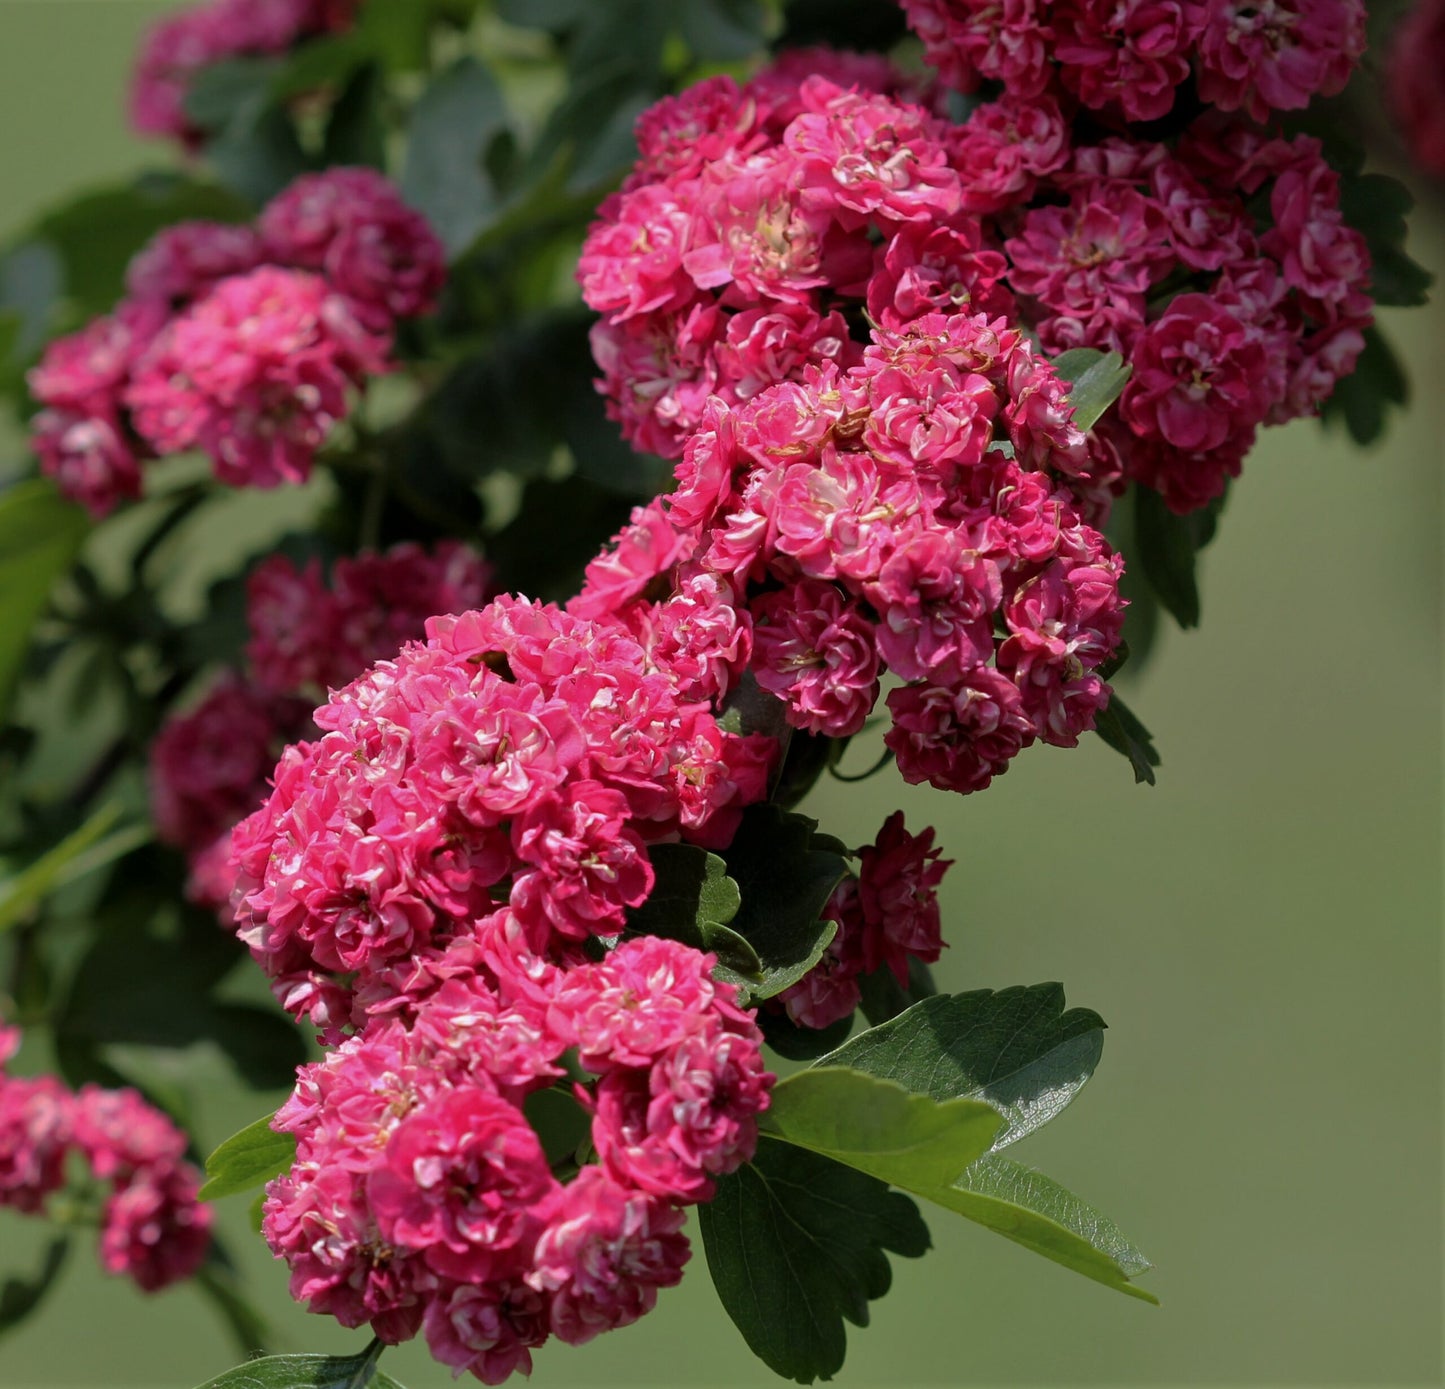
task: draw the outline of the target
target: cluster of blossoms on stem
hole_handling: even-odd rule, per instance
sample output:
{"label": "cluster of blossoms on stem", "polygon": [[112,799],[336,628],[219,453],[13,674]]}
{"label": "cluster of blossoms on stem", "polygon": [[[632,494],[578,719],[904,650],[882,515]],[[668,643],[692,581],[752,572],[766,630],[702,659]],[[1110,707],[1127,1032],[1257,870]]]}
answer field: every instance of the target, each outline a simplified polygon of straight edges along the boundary
{"label": "cluster of blossoms on stem", "polygon": [[[781,700],[792,726],[836,739],[858,734],[877,700],[886,670],[902,682],[886,696],[892,725],[885,738],[905,779],[963,792],[981,789],[1035,739],[1072,747],[1108,701],[1109,690],[1097,669],[1116,652],[1122,622],[1121,561],[1079,513],[1063,479],[1089,465],[1089,444],[1073,423],[1062,384],[1020,331],[987,316],[932,314],[897,332],[881,330],[846,373],[828,363],[730,408],[715,400],[678,467],[675,492],[638,511],[611,551],[594,561],[570,612],[631,625],[665,665],[702,633],[731,632],[758,685]],[[676,595],[658,606],[649,600],[661,590]]]}
{"label": "cluster of blossoms on stem", "polygon": [[144,40],[132,76],[130,98],[131,126],[140,134],[173,138],[194,149],[205,137],[185,112],[185,96],[191,79],[205,66],[227,59],[283,54],[301,40],[312,36],[343,31],[353,23],[360,0],[210,0],[166,17],[151,28]]}
{"label": "cluster of blossoms on stem", "polygon": [[238,933],[269,975],[282,1006],[328,1030],[345,1027],[421,987],[457,938],[561,963],[582,961],[592,939],[616,935],[654,885],[646,844],[679,837],[709,847],[727,845],[746,805],[763,798],[776,744],[764,737],[724,732],[707,703],[685,697],[620,625],[593,623],[526,600],[499,597],[485,608],[428,622],[428,640],[378,664],[314,713],[322,736],[286,750],[267,803],[236,828],[232,848]]}
{"label": "cluster of blossoms on stem", "polygon": [[426,620],[435,613],[467,610],[482,601],[490,585],[491,569],[471,548],[445,541],[429,552],[412,542],[337,560],[325,579],[318,559],[299,569],[284,555],[271,556],[252,571],[247,586],[248,647],[245,669],[224,673],[194,709],[169,717],[150,747],[151,810],[161,840],[187,852],[190,871],[187,891],[192,900],[213,910],[227,910],[232,880],[227,865],[232,827],[266,800],[270,776],[285,745],[316,733],[310,712],[329,690],[346,685],[368,666],[424,633]]}
{"label": "cluster of blossoms on stem", "polygon": [[1445,179],[1445,87],[1440,76],[1445,67],[1445,4],[1440,0],[1416,0],[1393,32],[1385,69],[1384,92],[1397,125],[1416,164],[1428,174]]}
{"label": "cluster of blossoms on stem", "polygon": [[817,965],[775,1000],[795,1024],[820,1030],[852,1014],[861,1002],[861,978],[886,967],[903,989],[909,986],[911,960],[929,964],[938,961],[943,947],[937,889],[952,861],[942,859],[931,827],[918,836],[907,831],[901,810],[888,816],[874,843],[859,850],[859,872],[844,877],[823,912],[824,919],[836,922],[839,929]]}
{"label": "cluster of blossoms on stem", "polygon": [[1365,6],[1360,0],[1075,0],[900,0],[911,27],[924,42],[926,61],[938,69],[943,80],[961,91],[973,91],[982,81],[997,82],[1013,97],[1076,103],[1103,117],[1146,123],[1168,115],[1190,77],[1199,101],[1223,111],[1240,111],[1261,122],[1273,112],[1304,109],[1315,95],[1330,96],[1341,91],[1365,47]]}
{"label": "cluster of blossoms on stem", "polygon": [[445,278],[444,249],[424,219],[404,204],[392,183],[370,169],[337,168],[299,178],[267,205],[255,226],[184,221],[159,233],[128,268],[126,297],[112,313],[51,344],[27,382],[41,409],[32,422],[32,447],[63,492],[100,517],[142,490],[142,465],[153,458],[199,449],[209,456],[218,479],[230,485],[264,487],[305,480],[317,451],[369,377],[388,371],[396,321],[429,312]]}
{"label": "cluster of blossoms on stem", "polygon": [[197,1201],[201,1173],[184,1159],[186,1140],[180,1130],[132,1089],[111,1090],[88,1084],[73,1092],[54,1076],[20,1077],[6,1074],[5,1067],[21,1042],[18,1029],[0,1027],[0,1205],[29,1214],[43,1214],[49,1198],[68,1189],[67,1160],[76,1155],[90,1180],[108,1186],[99,1210],[99,1259],[108,1273],[130,1277],[143,1291],[153,1292],[195,1274],[209,1250],[212,1211]]}
{"label": "cluster of blossoms on stem", "polygon": [[[436,1359],[492,1385],[531,1367],[531,1351],[553,1335],[574,1345],[634,1321],[654,1306],[658,1290],[676,1284],[691,1250],[682,1229],[684,1206],[711,1197],[716,1179],[751,1158],[773,1077],[763,1069],[758,1028],[710,972],[714,958],[673,942],[644,936],[622,944],[600,961],[561,968],[530,956],[496,931],[456,938],[427,986],[301,1071],[295,1092],[273,1123],[299,1140],[294,1168],[269,1184],[262,1233],[291,1270],[291,1294],[310,1308],[395,1343],[423,1333]],[[540,1099],[573,1105],[595,1161],[578,1167],[572,1150],[549,1154],[527,1116]],[[563,1054],[576,1057],[568,1093]]]}
{"label": "cluster of blossoms on stem", "polygon": [[[1029,330],[1049,354],[1080,347],[1122,352],[1135,371],[1122,407],[1089,441],[1090,461],[1074,491],[1099,520],[1110,494],[1132,478],[1155,487],[1182,513],[1219,495],[1261,426],[1315,412],[1357,360],[1372,313],[1368,248],[1342,216],[1339,181],[1313,138],[1279,138],[1253,123],[1254,99],[1224,100],[1167,136],[1115,119],[1112,127],[1055,73],[1099,72],[1079,58],[1052,58],[1047,34],[1019,50],[1037,51],[1041,84],[1009,85],[957,124],[943,117],[936,95],[908,91],[887,66],[836,55],[782,98],[773,69],[742,87],[717,76],[655,106],[638,120],[639,162],[621,191],[601,206],[577,272],[586,302],[601,314],[592,342],[610,412],[637,446],[678,458],[715,396],[733,405],[830,365],[846,373],[882,333],[898,333],[928,314],[987,313]],[[999,54],[1036,18],[1060,23],[1085,7],[1020,5],[957,8],[1000,32]],[[1358,51],[1346,24],[1326,78],[1307,82],[1294,58],[1284,65],[1309,90],[1333,90]],[[1298,25],[1276,4],[1288,33],[1315,33],[1315,6]]]}

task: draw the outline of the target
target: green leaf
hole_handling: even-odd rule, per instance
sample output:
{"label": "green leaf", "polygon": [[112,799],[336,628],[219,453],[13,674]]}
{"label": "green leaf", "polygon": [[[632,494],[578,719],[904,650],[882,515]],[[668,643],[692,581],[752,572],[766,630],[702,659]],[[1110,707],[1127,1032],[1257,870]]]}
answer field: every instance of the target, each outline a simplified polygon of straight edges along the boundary
{"label": "green leaf", "polygon": [[952,1184],[972,1162],[990,1150],[1003,1123],[999,1112],[983,1101],[964,1098],[939,1100],[891,1081],[831,1063],[802,1071],[777,1083],[761,1125],[775,1137],[843,1163],[906,1190],[917,1191]]}
{"label": "green leaf", "polygon": [[822,1059],[818,1067],[848,1067],[900,1085],[908,1091],[942,1101],[960,1097],[986,1101],[1005,1121],[992,1146],[1003,1148],[1061,1114],[1092,1075],[1102,1053],[1104,1022],[1095,1011],[1081,1008],[1065,1010],[1064,990],[1057,982],[926,998],[891,1020],[866,1031]]}
{"label": "green leaf", "polygon": [[778,1055],[795,1061],[812,1061],[838,1048],[847,1038],[853,1026],[854,1015],[850,1014],[823,1029],[806,1028],[794,1023],[785,1012],[762,1009],[757,1014],[757,1021],[766,1042]]}
{"label": "green leaf", "polygon": [[294,1134],[275,1132],[271,1127],[272,1115],[266,1115],[233,1135],[215,1149],[205,1161],[206,1181],[198,1193],[201,1200],[212,1200],[249,1190],[290,1169],[295,1159],[297,1144]]}
{"label": "green leaf", "polygon": [[210,63],[194,73],[189,79],[183,101],[183,109],[188,120],[207,132],[220,132],[247,107],[258,102],[265,104],[271,94],[272,82],[278,71],[278,61],[272,58],[239,56]]}
{"label": "green leaf", "polygon": [[118,805],[110,804],[102,807],[77,829],[13,876],[0,877],[0,934],[26,919],[42,901],[58,888],[115,859],[152,837],[148,826],[132,826],[109,833],[123,813]]}
{"label": "green leaf", "polygon": [[295,127],[282,106],[261,93],[239,109],[234,117],[206,146],[207,161],[223,184],[257,208],[263,205],[310,168]]}
{"label": "green leaf", "polygon": [[1131,1279],[1151,1267],[1150,1262],[1132,1245],[1113,1222],[1051,1179],[1003,1156],[989,1155],[979,1160],[952,1186],[925,1194],[931,1200],[1047,1258],[1125,1294],[1158,1305],[1154,1294],[1132,1284]]}
{"label": "green leaf", "polygon": [[0,1336],[14,1328],[34,1311],[55,1283],[66,1261],[70,1242],[67,1235],[53,1240],[48,1246],[39,1271],[31,1279],[7,1278],[0,1288]]}
{"label": "green leaf", "polygon": [[915,957],[909,957],[909,980],[906,988],[899,984],[891,969],[885,965],[859,979],[862,1012],[871,1025],[876,1026],[891,1020],[922,1000],[936,995],[938,991],[929,967]]}
{"label": "green leaf", "polygon": [[767,12],[759,0],[685,0],[675,14],[684,41],[697,59],[712,62],[730,62],[750,57],[763,49]]}
{"label": "green leaf", "polygon": [[1129,554],[1137,557],[1151,587],[1165,608],[1185,630],[1199,625],[1200,603],[1196,573],[1197,554],[1213,539],[1224,498],[1181,517],[1170,510],[1159,493],[1139,483],[1134,490],[1135,543]]}
{"label": "green leaf", "polygon": [[1057,374],[1070,384],[1069,399],[1074,408],[1074,422],[1082,431],[1090,429],[1121,394],[1133,370],[1117,352],[1100,352],[1094,349],[1080,348],[1067,351],[1053,359],[1052,364]]}
{"label": "green leaf", "polygon": [[0,308],[11,326],[13,337],[0,357],[0,383],[6,391],[14,392],[23,384],[20,369],[40,348],[46,339],[53,312],[64,288],[64,269],[57,250],[43,241],[27,240],[0,255]]}
{"label": "green leaf", "polygon": [[1095,733],[1109,746],[1129,759],[1134,773],[1135,783],[1156,784],[1154,769],[1163,763],[1148,730],[1132,712],[1116,692],[1112,692],[1108,706],[1096,716]]}
{"label": "green leaf", "polygon": [[328,165],[363,166],[384,170],[386,163],[386,133],[381,107],[384,91],[381,71],[375,64],[368,64],[357,69],[337,99],[328,118],[323,145],[323,160]]}
{"label": "green leaf", "polygon": [[582,1144],[591,1137],[590,1117],[572,1094],[554,1086],[530,1093],[523,1102],[523,1111],[528,1122],[540,1140],[548,1161],[553,1166],[574,1156]]}
{"label": "green leaf", "polygon": [[402,1389],[398,1382],[377,1369],[376,1362],[384,1346],[377,1340],[365,1354],[353,1357],[338,1357],[310,1354],[271,1356],[253,1360],[206,1382],[200,1389]]}
{"label": "green leaf", "polygon": [[230,1332],[239,1354],[252,1356],[263,1352],[269,1336],[265,1320],[241,1292],[236,1278],[224,1257],[215,1255],[217,1246],[213,1242],[211,1255],[195,1276],[195,1285],[211,1304]]}
{"label": "green leaf", "polygon": [[655,874],[655,886],[642,906],[628,913],[627,932],[632,935],[655,935],[685,943],[699,950],[715,952],[722,967],[755,983],[762,981],[762,964],[750,942],[726,925],[735,917],[741,902],[738,886],[727,874],[723,859],[691,844],[658,844],[648,850]]}
{"label": "green leaf", "polygon": [[60,257],[65,293],[81,316],[89,317],[110,311],[123,291],[125,270],[134,256],[157,232],[180,221],[194,219],[234,222],[248,219],[251,210],[225,189],[169,174],[147,174],[126,185],[101,189],[80,197],[40,219],[29,238],[47,242]]}
{"label": "green leaf", "polygon": [[860,1327],[868,1325],[869,1303],[887,1293],[892,1275],[887,1253],[919,1258],[929,1247],[928,1231],[912,1201],[873,1178],[814,1153],[762,1137],[752,1162],[718,1181],[716,1198],[700,1207],[698,1215],[711,1276],[722,1303],[753,1352],[778,1374],[804,1384],[834,1376],[843,1364],[846,1348],[845,1319]]}
{"label": "green leaf", "polygon": [[1405,307],[1421,306],[1429,302],[1429,291],[1434,282],[1434,275],[1416,262],[1401,247],[1382,245],[1371,247],[1372,261],[1369,290],[1377,305]]}
{"label": "green leaf", "polygon": [[36,480],[20,483],[0,494],[0,722],[7,714],[34,625],[45,609],[53,585],[70,568],[91,525],[83,509],[63,499],[49,481]]}
{"label": "green leaf", "polygon": [[730,926],[752,946],[761,964],[761,982],[718,972],[739,987],[743,1003],[771,998],[796,982],[817,963],[836,933],[836,922],[822,920],[821,913],[846,870],[846,860],[833,848],[814,845],[815,821],[766,803],[748,808],[725,858],[728,873],[741,892],[741,905]]}
{"label": "green leaf", "polygon": [[474,57],[464,56],[433,78],[412,110],[406,160],[401,185],[404,198],[427,217],[453,258],[472,244],[496,209],[496,196],[483,161],[493,139],[507,126],[508,118],[501,91],[491,72]]}
{"label": "green leaf", "polygon": [[1364,329],[1365,346],[1352,374],[1338,381],[1332,394],[1324,403],[1320,415],[1329,424],[1343,422],[1354,441],[1363,447],[1373,443],[1384,433],[1389,405],[1404,405],[1409,399],[1409,385],[1403,366],[1385,338],[1376,327]]}

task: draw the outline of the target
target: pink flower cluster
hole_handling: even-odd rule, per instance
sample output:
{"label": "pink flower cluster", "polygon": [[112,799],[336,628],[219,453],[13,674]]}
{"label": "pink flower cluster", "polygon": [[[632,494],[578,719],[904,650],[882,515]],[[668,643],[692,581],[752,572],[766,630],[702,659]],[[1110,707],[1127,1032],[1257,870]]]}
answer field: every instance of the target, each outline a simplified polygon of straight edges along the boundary
{"label": "pink flower cluster", "polygon": [[[731,408],[715,401],[678,467],[676,491],[636,514],[611,553],[594,562],[570,612],[627,623],[665,664],[671,649],[703,634],[724,633],[729,651],[751,649],[750,671],[760,686],[780,699],[793,726],[835,738],[858,733],[878,697],[885,669],[904,682],[886,696],[893,726],[885,737],[905,778],[965,792],[982,788],[1035,739],[1072,747],[1110,696],[1097,670],[1118,647],[1123,605],[1117,593],[1122,563],[1046,468],[1070,475],[1089,465],[1088,441],[1074,426],[1062,385],[1020,332],[986,316],[930,314],[897,332],[881,329],[848,372],[827,364]],[[671,636],[664,616],[675,603],[689,626],[682,642]],[[679,595],[658,609],[647,599],[659,589]],[[705,596],[707,620],[700,623],[694,595]]]}
{"label": "pink flower cluster", "polygon": [[1365,47],[1365,7],[1361,0],[1073,0],[900,0],[910,25],[924,43],[926,60],[955,88],[971,92],[982,81],[998,82],[1010,96],[1031,100],[1073,101],[1108,118],[1145,122],[1165,117],[1174,108],[1179,88],[1193,76],[1199,100],[1225,111],[1241,111],[1262,122],[1273,111],[1299,111],[1316,95],[1331,96],[1341,91]]}
{"label": "pink flower cluster", "polygon": [[615,624],[592,623],[526,600],[501,598],[481,610],[429,621],[429,640],[379,664],[315,712],[322,737],[286,750],[269,801],[236,829],[233,840],[238,928],[288,1011],[335,1031],[412,993],[457,937],[562,963],[581,961],[589,940],[616,935],[654,885],[646,844],[679,836],[710,847],[727,845],[745,806],[763,796],[775,746],[769,739],[725,733],[706,703],[686,700],[634,639]]}
{"label": "pink flower cluster", "polygon": [[[1158,489],[1175,511],[1188,512],[1221,494],[1228,478],[1237,475],[1259,427],[1313,414],[1355,365],[1373,314],[1370,258],[1364,238],[1342,219],[1339,179],[1313,138],[1273,138],[1244,125],[1205,118],[1190,126],[1174,148],[1120,136],[1075,149],[1066,163],[1040,184],[1041,203],[1015,215],[1003,245],[1010,262],[1008,279],[1047,351],[1083,346],[1119,350],[1134,368],[1117,412],[1101,421],[1097,435],[1127,475]],[[1262,229],[1251,206],[1256,203],[1270,209]]]}
{"label": "pink flower cluster", "polygon": [[265,208],[256,227],[190,221],[165,230],[137,255],[127,275],[127,297],[114,312],[51,344],[27,381],[41,409],[32,422],[32,442],[45,473],[98,517],[141,492],[144,461],[198,448],[210,457],[217,476],[230,485],[268,487],[305,480],[317,451],[369,376],[387,372],[395,321],[429,311],[445,277],[444,249],[423,218],[407,207],[385,177],[366,169],[339,168],[300,178]]}
{"label": "pink flower cluster", "polygon": [[[1314,139],[1272,137],[1242,116],[1207,112],[1176,137],[1102,129],[1068,85],[1103,70],[1091,60],[1054,54],[1054,28],[1093,11],[1083,4],[955,6],[989,29],[989,78],[1036,70],[955,125],[906,95],[876,62],[805,79],[782,101],[774,69],[743,87],[715,77],[650,109],[637,123],[641,159],[621,192],[605,202],[585,244],[578,274],[587,303],[602,314],[592,343],[610,413],[637,446],[675,458],[702,423],[711,397],[741,405],[777,383],[856,366],[878,332],[900,332],[928,314],[986,313],[1031,330],[1050,354],[1078,347],[1122,351],[1135,370],[1123,407],[1097,431],[1077,494],[1096,519],[1127,477],[1156,486],[1176,510],[1187,511],[1219,495],[1261,426],[1314,412],[1356,362],[1372,312],[1368,248],[1341,216],[1339,182]],[[1333,1],[1295,21],[1288,6],[1248,12],[1295,35],[1314,34]],[[1121,89],[1141,101],[1149,88],[1128,76]],[[1095,17],[1102,33],[1119,18],[1105,8]],[[1210,6],[1156,5],[1179,16]]]}
{"label": "pink flower cluster", "polygon": [[172,137],[192,148],[199,144],[205,135],[188,118],[183,105],[190,81],[202,68],[225,59],[282,54],[302,39],[351,27],[359,0],[207,0],[155,23],[145,38],[132,76],[130,96],[131,125],[140,134]]}
{"label": "pink flower cluster", "polygon": [[[296,1164],[268,1187],[262,1232],[290,1268],[293,1297],[351,1327],[367,1323],[384,1342],[396,1343],[423,1332],[435,1358],[490,1385],[531,1367],[531,1351],[553,1335],[574,1345],[634,1321],[654,1306],[658,1290],[676,1284],[691,1250],[681,1228],[684,1206],[711,1197],[715,1179],[751,1158],[773,1077],[763,1069],[758,1028],[709,973],[715,959],[674,942],[646,937],[624,942],[600,961],[562,969],[530,956],[500,932],[458,936],[425,994],[411,993],[401,1015],[380,1014],[317,1063],[306,1067],[274,1126],[299,1138]],[[568,1107],[564,1052],[577,1057],[572,1088],[595,1161],[579,1168],[571,1150],[548,1153],[528,1118],[530,1097],[555,1085],[553,1101]]]}
{"label": "pink flower cluster", "polygon": [[1440,76],[1445,67],[1445,4],[1440,0],[1416,0],[1395,28],[1390,44],[1383,83],[1386,98],[1413,159],[1422,170],[1437,178],[1445,178],[1445,87]]}
{"label": "pink flower cluster", "polygon": [[265,801],[275,762],[286,744],[316,732],[309,714],[330,688],[344,686],[370,664],[424,633],[426,620],[435,613],[463,611],[481,602],[490,584],[490,569],[472,549],[447,541],[429,553],[416,544],[400,544],[381,554],[366,553],[336,561],[327,584],[315,559],[299,571],[286,556],[273,556],[254,569],[248,581],[247,621],[250,634],[246,671],[225,673],[193,711],[168,719],[150,749],[151,810],[161,840],[185,850],[190,861],[189,897],[207,907],[225,910],[233,880],[227,868],[231,828]]}
{"label": "pink flower cluster", "polygon": [[30,1214],[44,1213],[47,1198],[67,1187],[66,1158],[77,1154],[92,1179],[110,1184],[100,1214],[100,1260],[107,1272],[129,1277],[145,1292],[155,1291],[195,1274],[209,1250],[212,1212],[197,1201],[201,1174],[185,1160],[186,1136],[132,1089],[108,1090],[90,1084],[73,1093],[55,1076],[19,1077],[6,1075],[5,1066],[20,1044],[18,1029],[0,1027],[0,1204]]}
{"label": "pink flower cluster", "polygon": [[776,999],[794,1023],[819,1030],[852,1014],[861,1001],[860,979],[886,966],[901,986],[909,984],[909,961],[937,962],[943,947],[937,889],[952,861],[941,859],[931,827],[915,837],[906,830],[901,810],[888,817],[873,844],[861,849],[859,871],[843,878],[822,915],[838,924],[837,933],[817,966]]}

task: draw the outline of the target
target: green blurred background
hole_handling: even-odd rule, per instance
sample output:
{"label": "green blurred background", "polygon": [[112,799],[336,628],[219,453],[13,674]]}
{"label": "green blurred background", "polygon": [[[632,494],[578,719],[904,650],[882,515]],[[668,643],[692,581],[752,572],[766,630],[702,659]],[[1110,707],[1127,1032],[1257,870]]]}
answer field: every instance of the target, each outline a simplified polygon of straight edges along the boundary
{"label": "green blurred background", "polygon": [[[848,841],[863,842],[899,803],[913,825],[934,822],[955,865],[944,890],[951,948],[939,976],[952,989],[1063,979],[1074,1002],[1097,1008],[1112,1025],[1101,1071],[1069,1114],[1018,1152],[1115,1217],[1159,1266],[1146,1280],[1165,1304],[1155,1310],[1083,1281],[941,1211],[931,1218],[936,1248],[924,1261],[897,1263],[894,1289],[851,1343],[842,1383],[857,1386],[1016,1383],[1441,1383],[1441,448],[1445,433],[1445,313],[1436,308],[1385,316],[1414,378],[1417,402],[1381,445],[1365,453],[1307,423],[1270,434],[1250,461],[1205,561],[1203,630],[1165,635],[1147,671],[1125,686],[1165,756],[1157,788],[1134,788],[1125,763],[1094,740],[1074,753],[1034,750],[985,795],[963,799],[903,786],[891,772],[849,792],[826,784],[807,808]],[[122,110],[125,70],[142,26],[168,7],[150,0],[0,0],[0,233],[85,186],[168,159],[127,136]],[[0,1386],[190,1386],[230,1366],[236,1355],[208,1307],[185,1288],[150,1300],[99,1274],[83,1250],[40,1315],[0,1344]],[[580,1349],[552,1345],[538,1355],[538,1386],[771,1384],[717,1306],[699,1249],[690,1275],[644,1323]],[[295,1310],[238,1197],[222,1213],[258,1300],[275,1319],[281,1349],[359,1349],[366,1338]],[[238,1093],[218,1055],[186,1057],[207,1148],[266,1109],[272,1097]],[[44,1230],[0,1212],[0,1276],[31,1266]],[[410,1389],[445,1384],[447,1375],[415,1347],[389,1352],[384,1363]],[[1416,218],[1413,254],[1445,271],[1445,223],[1439,201]]]}

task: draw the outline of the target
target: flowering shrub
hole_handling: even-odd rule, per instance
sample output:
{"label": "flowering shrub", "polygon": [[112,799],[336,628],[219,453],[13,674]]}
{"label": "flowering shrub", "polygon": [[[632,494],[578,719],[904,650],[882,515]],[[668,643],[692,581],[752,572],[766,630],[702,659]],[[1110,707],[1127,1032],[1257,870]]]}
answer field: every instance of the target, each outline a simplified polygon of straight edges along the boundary
{"label": "flowering shrub", "polygon": [[1440,63],[1445,50],[1445,7],[1436,0],[1418,0],[1401,20],[1391,38],[1383,90],[1412,157],[1421,169],[1436,177],[1445,177],[1445,98],[1438,79]]}
{"label": "flowering shrub", "polygon": [[100,1203],[91,1214],[100,1227],[98,1257],[107,1273],[129,1277],[145,1292],[154,1292],[193,1275],[208,1253],[213,1211],[197,1201],[201,1173],[185,1159],[186,1137],[172,1122],[133,1090],[86,1085],[74,1092],[53,1076],[15,1077],[4,1071],[21,1042],[17,1028],[0,1028],[0,1204],[27,1214],[46,1214],[68,1187],[67,1158],[74,1153],[88,1181],[108,1184],[105,1196],[92,1188],[75,1197],[79,1201]]}
{"label": "flowering shrub", "polygon": [[[300,1306],[375,1337],[357,1358],[249,1362],[211,1387],[394,1384],[375,1368],[380,1348],[418,1338],[453,1372],[501,1384],[551,1338],[576,1345],[640,1319],[684,1273],[689,1208],[722,1303],[751,1349],[800,1383],[834,1375],[891,1266],[929,1246],[917,1201],[968,1218],[1132,1298],[1149,1263],[1108,1219],[1002,1151],[1065,1110],[1100,1060],[1103,1021],[1052,985],[942,993],[944,844],[891,812],[870,844],[847,844],[796,807],[870,731],[905,782],[984,792],[1024,748],[1100,735],[1151,782],[1159,753],[1110,685],[1158,599],[1186,626],[1199,619],[1194,560],[1260,427],[1325,412],[1368,439],[1404,383],[1373,323],[1374,304],[1421,298],[1395,184],[1354,168],[1310,99],[1340,94],[1364,46],[1359,2],[916,0],[814,25],[869,52],[819,44],[801,8],[679,3],[480,7],[472,0],[211,0],[155,27],[134,71],[133,122],[182,145],[187,166],[49,214],[0,258],[0,285],[56,282],[50,304],[0,321],[0,388],[28,424],[38,475],[0,494],[0,537],[24,537],[21,563],[0,556],[0,760],[18,793],[0,815],[4,1013],[50,1035],[59,1076],[0,1077],[0,1206],[102,1226],[101,1262],[148,1290],[193,1277],[251,1354],[266,1336],[211,1236],[211,1201],[258,1189],[256,1219]],[[291,1096],[192,1168],[186,1134],[151,1105],[197,1043],[217,1044],[244,1083]],[[260,968],[279,1006],[244,1003],[231,972]],[[50,1264],[0,1305],[31,1307],[56,1277]],[[928,66],[891,47],[908,20]],[[200,452],[209,476],[161,460]],[[555,65],[541,100],[529,64]]]}
{"label": "flowering shrub", "polygon": [[142,491],[142,462],[198,448],[209,456],[218,479],[233,486],[269,487],[306,480],[317,452],[369,377],[391,371],[390,351],[395,322],[431,308],[443,277],[443,250],[422,217],[406,208],[389,182],[371,170],[343,168],[301,178],[264,208],[256,229],[194,221],[163,231],[137,255],[127,274],[128,297],[115,312],[52,344],[30,376],[30,390],[44,408],[34,421],[32,441],[44,469],[66,493],[100,517]]}

